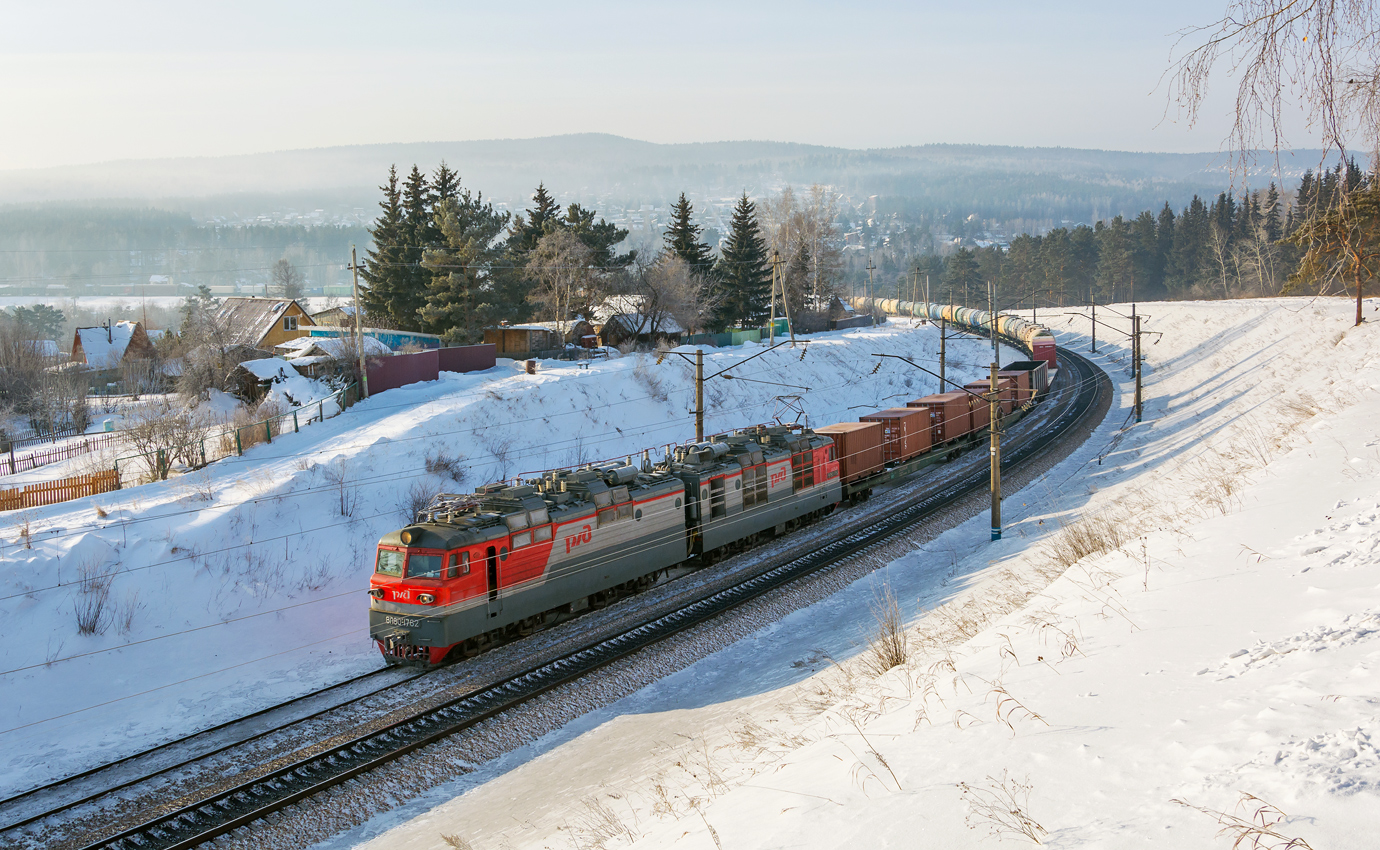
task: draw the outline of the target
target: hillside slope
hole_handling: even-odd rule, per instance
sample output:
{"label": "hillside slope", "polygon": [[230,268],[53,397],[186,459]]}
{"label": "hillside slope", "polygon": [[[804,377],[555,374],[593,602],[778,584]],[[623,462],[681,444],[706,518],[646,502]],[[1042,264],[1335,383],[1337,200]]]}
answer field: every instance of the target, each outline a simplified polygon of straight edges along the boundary
{"label": "hillside slope", "polygon": [[[1380,800],[1380,443],[1373,425],[1380,414],[1380,301],[1367,303],[1368,324],[1352,329],[1348,304],[1334,300],[1276,299],[1258,301],[1140,305],[1159,341],[1148,340],[1145,420],[1131,423],[1125,345],[1100,343],[1098,358],[1119,383],[1118,407],[1084,448],[1006,501],[1006,538],[989,544],[983,515],[918,548],[898,543],[889,565],[849,588],[638,692],[543,737],[319,847],[432,848],[452,834],[476,847],[972,847],[995,832],[1022,842],[1021,827],[1052,847],[1225,847],[1251,826],[1272,825],[1261,846],[1373,847]],[[910,659],[881,676],[867,668],[876,607],[889,591],[907,620]],[[1087,322],[1070,318],[1054,327],[1065,345],[1087,349]],[[262,846],[302,846],[275,833],[256,835]]]}

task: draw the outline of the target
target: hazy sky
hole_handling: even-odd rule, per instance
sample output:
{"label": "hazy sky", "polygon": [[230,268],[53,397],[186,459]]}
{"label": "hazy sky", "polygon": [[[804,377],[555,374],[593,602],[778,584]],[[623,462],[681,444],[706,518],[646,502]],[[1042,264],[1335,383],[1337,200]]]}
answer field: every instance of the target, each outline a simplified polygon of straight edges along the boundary
{"label": "hazy sky", "polygon": [[[586,2],[581,3],[351,2],[119,3],[30,1],[7,4],[0,40],[0,170],[118,159],[241,153],[347,144],[543,136],[575,132],[607,132],[661,143],[766,138],[860,148],[946,142],[1172,151],[1218,150],[1225,135],[1231,83],[1222,76],[1209,115],[1193,130],[1165,114],[1166,92],[1160,83],[1179,29],[1220,16],[1222,2],[993,2],[970,4],[919,2]],[[1300,122],[1290,140],[1301,147],[1312,143]]]}

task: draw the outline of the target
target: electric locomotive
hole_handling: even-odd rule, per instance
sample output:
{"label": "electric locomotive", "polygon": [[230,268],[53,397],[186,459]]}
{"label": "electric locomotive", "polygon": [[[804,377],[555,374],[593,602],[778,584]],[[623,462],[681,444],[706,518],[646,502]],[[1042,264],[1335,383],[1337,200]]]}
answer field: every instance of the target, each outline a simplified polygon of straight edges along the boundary
{"label": "electric locomotive", "polygon": [[387,534],[379,541],[370,591],[370,632],[389,663],[435,665],[451,654],[475,655],[498,638],[529,633],[553,617],[603,605],[617,596],[643,588],[667,570],[693,558],[709,564],[764,535],[780,534],[830,511],[843,499],[833,441],[806,429],[767,425],[676,448],[661,464],[618,463],[552,471],[518,485],[489,484],[472,494],[439,496],[409,526]]}

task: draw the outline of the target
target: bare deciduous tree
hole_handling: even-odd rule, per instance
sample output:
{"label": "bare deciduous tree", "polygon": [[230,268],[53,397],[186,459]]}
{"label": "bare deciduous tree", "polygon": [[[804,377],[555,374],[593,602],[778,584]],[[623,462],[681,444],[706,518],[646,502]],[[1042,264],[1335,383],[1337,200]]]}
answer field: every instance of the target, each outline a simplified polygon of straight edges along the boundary
{"label": "bare deciduous tree", "polygon": [[1238,78],[1233,125],[1227,141],[1245,165],[1253,150],[1263,145],[1277,153],[1287,145],[1283,129],[1287,115],[1296,106],[1303,107],[1311,127],[1320,135],[1325,152],[1335,150],[1345,156],[1350,140],[1358,136],[1369,146],[1373,158],[1380,149],[1380,12],[1370,0],[1231,0],[1223,17],[1214,23],[1181,31],[1179,44],[1190,47],[1175,59],[1169,71],[1170,94],[1192,123],[1198,119],[1209,90],[1209,81],[1219,61],[1224,59]]}
{"label": "bare deciduous tree", "polygon": [[282,258],[275,263],[270,272],[272,294],[289,299],[299,299],[303,297],[305,279],[301,272],[286,258]]}
{"label": "bare deciduous tree", "polygon": [[715,288],[704,286],[702,281],[680,257],[669,253],[664,253],[650,265],[635,272],[633,280],[636,291],[643,296],[638,313],[645,325],[638,333],[657,333],[670,330],[673,326],[669,319],[686,331],[701,331],[711,321],[722,298],[722,293]]}
{"label": "bare deciduous tree", "polygon": [[764,233],[771,249],[779,254],[786,279],[786,291],[796,312],[805,309],[820,310],[836,292],[838,279],[843,267],[843,242],[836,223],[839,195],[828,187],[817,184],[811,186],[808,196],[800,197],[788,186],[777,197],[760,202],[759,207]]}
{"label": "bare deciduous tree", "polygon": [[603,300],[603,279],[592,266],[592,257],[589,248],[573,233],[566,229],[560,229],[542,236],[525,268],[527,275],[536,285],[527,296],[537,307],[544,318],[557,322],[563,336],[573,314],[587,312],[590,306]]}

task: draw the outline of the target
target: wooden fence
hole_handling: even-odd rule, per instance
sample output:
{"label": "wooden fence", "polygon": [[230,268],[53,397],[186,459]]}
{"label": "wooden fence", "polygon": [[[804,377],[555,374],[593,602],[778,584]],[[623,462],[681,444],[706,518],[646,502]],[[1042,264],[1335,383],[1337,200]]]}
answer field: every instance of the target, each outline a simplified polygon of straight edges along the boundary
{"label": "wooden fence", "polygon": [[119,434],[112,433],[42,451],[17,456],[11,450],[7,457],[0,456],[0,474],[15,474],[90,452],[101,446],[112,444],[121,438]]}
{"label": "wooden fence", "polygon": [[28,508],[58,503],[120,489],[119,473],[114,469],[100,471],[93,474],[42,482],[15,489],[0,490],[0,511]]}

